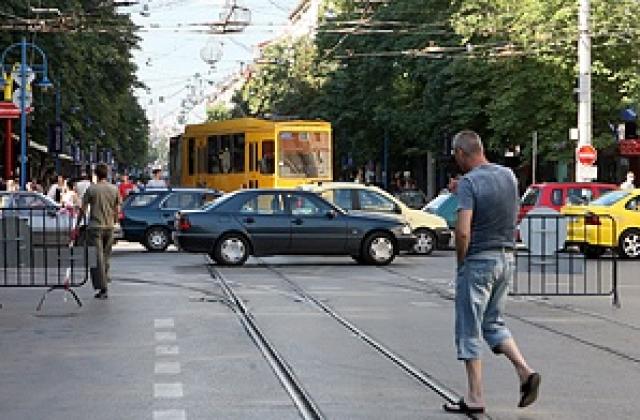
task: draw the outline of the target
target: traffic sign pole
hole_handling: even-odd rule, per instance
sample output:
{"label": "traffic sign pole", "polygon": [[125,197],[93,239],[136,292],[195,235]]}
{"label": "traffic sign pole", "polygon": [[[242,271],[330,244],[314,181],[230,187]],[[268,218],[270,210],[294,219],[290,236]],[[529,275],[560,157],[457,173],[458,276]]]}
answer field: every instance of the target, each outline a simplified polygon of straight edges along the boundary
{"label": "traffic sign pole", "polygon": [[[579,132],[578,147],[592,144],[592,106],[591,83],[591,47],[590,18],[591,0],[580,0],[579,5],[579,32],[578,47],[579,81],[578,128]],[[593,173],[589,170],[585,171],[584,166],[576,162],[576,181],[588,181],[592,180]]]}

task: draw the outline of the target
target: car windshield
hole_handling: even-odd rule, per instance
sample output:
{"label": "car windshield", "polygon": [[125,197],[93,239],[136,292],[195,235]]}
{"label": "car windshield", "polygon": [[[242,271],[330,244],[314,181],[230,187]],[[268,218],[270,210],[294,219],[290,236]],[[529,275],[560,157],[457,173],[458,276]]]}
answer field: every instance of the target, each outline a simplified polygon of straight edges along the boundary
{"label": "car windshield", "polygon": [[423,209],[424,210],[429,212],[433,212],[437,211],[437,209],[445,203],[450,196],[450,194],[446,193],[448,194],[442,194],[438,196],[429,202]]}
{"label": "car windshield", "polygon": [[591,202],[590,205],[599,206],[610,206],[615,204],[621,200],[629,195],[629,192],[625,191],[613,191],[606,194]]}
{"label": "car windshield", "polygon": [[529,187],[523,196],[521,201],[521,205],[524,206],[534,206],[537,204],[540,194],[540,189],[537,187]]}

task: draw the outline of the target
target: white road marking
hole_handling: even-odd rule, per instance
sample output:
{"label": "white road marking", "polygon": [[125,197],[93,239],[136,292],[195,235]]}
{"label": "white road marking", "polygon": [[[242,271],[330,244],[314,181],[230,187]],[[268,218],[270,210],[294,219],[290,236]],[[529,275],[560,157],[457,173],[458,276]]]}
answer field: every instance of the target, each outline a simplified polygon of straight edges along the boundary
{"label": "white road marking", "polygon": [[154,398],[182,398],[184,394],[182,384],[183,383],[158,383],[154,384]]}
{"label": "white road marking", "polygon": [[175,345],[159,345],[157,346],[156,347],[156,355],[159,356],[171,356],[178,355],[179,353],[179,347]]}
{"label": "white road marking", "polygon": [[175,324],[174,319],[172,318],[159,318],[154,320],[154,326],[156,329],[160,329],[165,328],[165,329],[170,328],[174,328]]}
{"label": "white road marking", "polygon": [[153,420],[186,420],[186,414],[185,410],[155,410],[153,413]]}
{"label": "white road marking", "polygon": [[155,374],[181,374],[181,366],[179,362],[155,362]]}
{"label": "white road marking", "polygon": [[160,331],[156,331],[155,334],[155,340],[158,341],[176,341],[177,337],[176,333],[174,332]]}

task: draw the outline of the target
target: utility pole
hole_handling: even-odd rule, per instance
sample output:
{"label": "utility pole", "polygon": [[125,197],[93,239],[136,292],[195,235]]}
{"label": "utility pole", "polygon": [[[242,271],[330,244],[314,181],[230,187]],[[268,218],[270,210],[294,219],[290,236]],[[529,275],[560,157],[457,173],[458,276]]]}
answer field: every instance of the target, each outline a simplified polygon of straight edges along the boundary
{"label": "utility pole", "polygon": [[[579,136],[578,141],[578,148],[585,145],[592,145],[592,108],[591,85],[591,46],[590,23],[590,0],[579,0],[579,30],[578,51],[579,73],[578,127]],[[576,160],[576,182],[593,180],[591,176],[587,171],[587,167]],[[578,152],[576,148],[576,157]]]}

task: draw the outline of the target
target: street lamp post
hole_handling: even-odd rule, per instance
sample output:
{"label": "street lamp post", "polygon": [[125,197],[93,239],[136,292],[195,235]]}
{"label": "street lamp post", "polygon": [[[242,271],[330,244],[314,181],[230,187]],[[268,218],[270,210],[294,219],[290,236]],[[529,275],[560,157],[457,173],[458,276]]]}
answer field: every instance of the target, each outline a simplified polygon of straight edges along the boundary
{"label": "street lamp post", "polygon": [[[47,58],[43,50],[34,43],[27,42],[26,37],[23,37],[20,43],[16,43],[11,45],[4,50],[0,59],[0,88],[6,84],[4,77],[5,58],[8,52],[16,48],[20,48],[21,54],[21,62],[19,68],[20,90],[19,106],[20,110],[21,128],[20,136],[21,144],[20,188],[23,192],[26,188],[27,156],[27,136],[26,132],[27,124],[27,84],[32,82],[27,80],[31,72],[35,74],[42,73],[42,78],[36,85],[43,88],[50,88],[52,85],[47,76],[48,70]],[[30,70],[27,65],[27,48],[32,48],[40,54],[42,61],[42,65],[35,65]]]}

